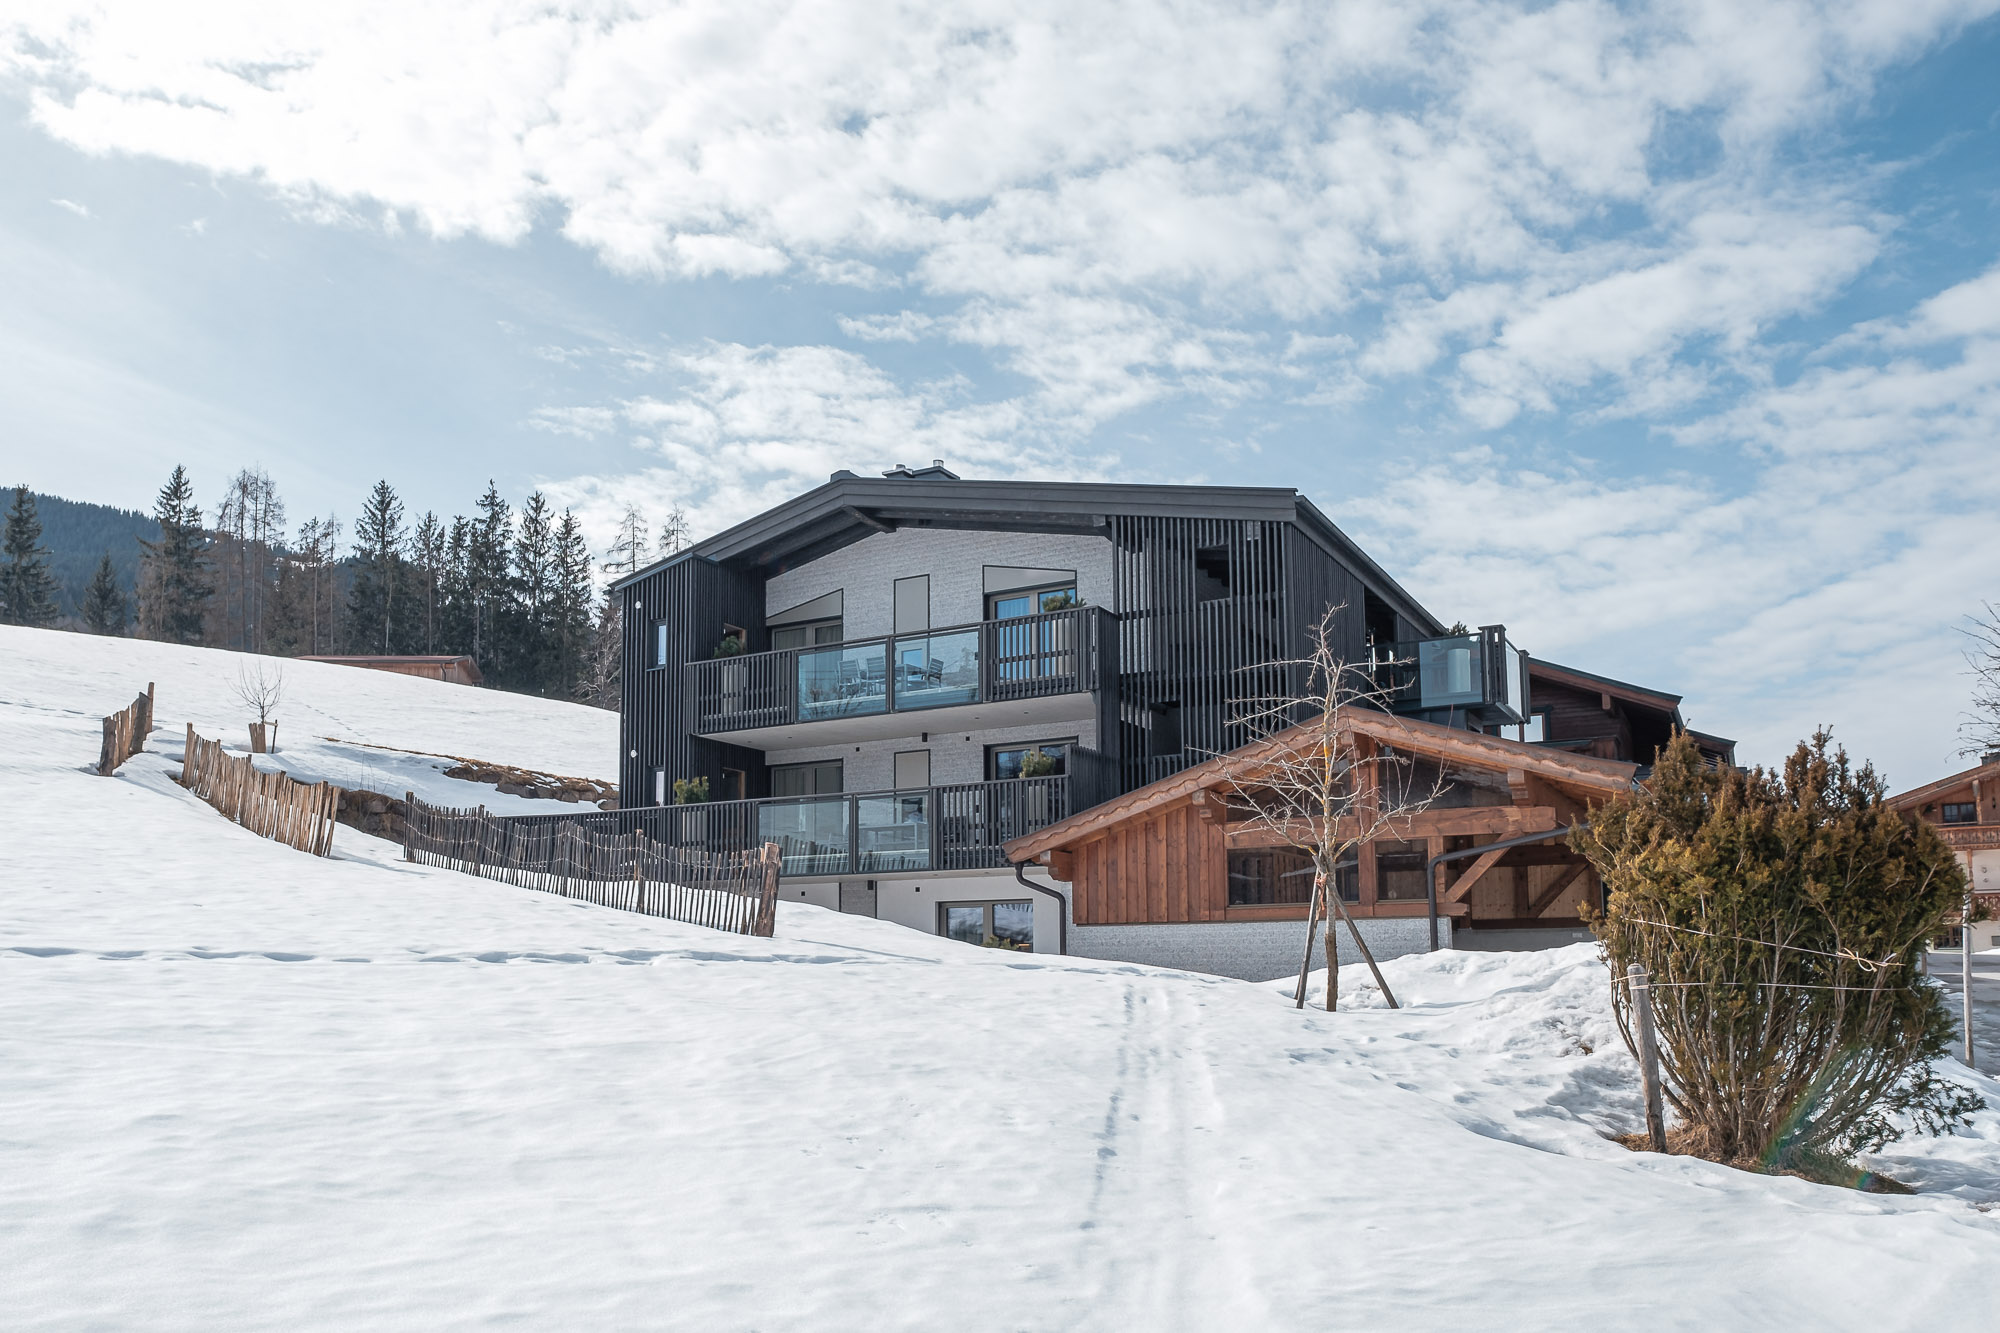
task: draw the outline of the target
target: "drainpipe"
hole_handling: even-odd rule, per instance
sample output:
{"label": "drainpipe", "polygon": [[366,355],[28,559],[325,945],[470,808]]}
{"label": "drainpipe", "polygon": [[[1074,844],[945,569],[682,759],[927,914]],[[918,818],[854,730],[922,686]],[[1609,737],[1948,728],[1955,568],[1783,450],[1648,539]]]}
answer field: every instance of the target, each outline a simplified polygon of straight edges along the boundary
{"label": "drainpipe", "polygon": [[1427,864],[1427,890],[1429,925],[1429,952],[1436,952],[1439,947],[1438,912],[1436,872],[1440,865],[1448,861],[1480,856],[1492,851],[1527,845],[1565,836],[1574,831],[1588,830],[1588,822],[1574,824],[1545,832],[1530,834],[1484,844],[1454,852],[1446,852],[1430,858]]}
{"label": "drainpipe", "polygon": [[1056,900],[1058,915],[1058,953],[1067,955],[1067,899],[1059,891],[1032,883],[1026,879],[1023,863],[1014,863],[1012,868],[1017,881],[1025,888],[1051,897]]}

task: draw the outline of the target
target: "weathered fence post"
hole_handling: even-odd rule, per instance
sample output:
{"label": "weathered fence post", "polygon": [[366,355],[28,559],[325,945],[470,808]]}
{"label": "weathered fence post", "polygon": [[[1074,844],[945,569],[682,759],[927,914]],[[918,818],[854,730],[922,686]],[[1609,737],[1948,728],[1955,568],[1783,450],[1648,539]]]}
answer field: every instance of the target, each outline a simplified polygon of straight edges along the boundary
{"label": "weathered fence post", "polygon": [[403,830],[403,840],[404,860],[411,863],[416,859],[413,848],[414,831],[417,814],[416,798],[413,791],[406,791],[406,811]]}
{"label": "weathered fence post", "polygon": [[1627,975],[1637,1034],[1649,1140],[1652,1151],[1665,1153],[1666,1149],[1663,1097],[1659,1065],[1659,1056],[1651,1003],[1649,976],[1643,965],[1635,963],[1629,966]]}
{"label": "weathered fence post", "polygon": [[760,855],[762,874],[761,892],[754,934],[768,938],[775,934],[775,909],[781,865],[781,856],[778,844],[774,842],[765,842]]}
{"label": "weathered fence post", "polygon": [[131,746],[131,753],[138,753],[144,750],[146,739],[152,727],[154,708],[155,684],[149,681],[146,692],[135,700],[136,713]]}

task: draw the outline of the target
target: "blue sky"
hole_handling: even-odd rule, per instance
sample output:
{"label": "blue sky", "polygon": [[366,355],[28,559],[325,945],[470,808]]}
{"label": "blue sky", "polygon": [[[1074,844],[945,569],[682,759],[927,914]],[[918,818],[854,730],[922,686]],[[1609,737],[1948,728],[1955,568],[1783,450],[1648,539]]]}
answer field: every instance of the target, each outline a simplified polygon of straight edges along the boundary
{"label": "blue sky", "polygon": [[1447,619],[1506,623],[1537,654],[1684,693],[1691,720],[1767,760],[1822,721],[1905,785],[1949,769],[1966,686],[1954,624],[2000,590],[2000,39],[1999,0],[1840,5],[1178,4],[701,5],[465,3],[91,5],[53,0],[0,25],[1,462],[40,490],[140,507],[178,461],[211,503],[237,467],[266,466],[294,513],[350,513],[378,475],[420,508],[463,512],[489,476],[514,497],[539,484],[605,532],[626,501],[715,530],[846,468],[943,458],[965,474],[1297,485]]}

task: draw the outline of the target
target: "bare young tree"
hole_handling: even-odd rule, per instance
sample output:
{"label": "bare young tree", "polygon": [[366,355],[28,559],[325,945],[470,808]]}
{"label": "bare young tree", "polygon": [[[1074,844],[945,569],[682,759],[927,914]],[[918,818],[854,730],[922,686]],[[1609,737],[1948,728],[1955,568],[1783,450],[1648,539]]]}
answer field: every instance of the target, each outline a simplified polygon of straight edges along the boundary
{"label": "bare young tree", "polygon": [[276,724],[272,717],[283,698],[284,679],[282,666],[269,666],[260,658],[255,660],[254,670],[249,664],[239,665],[236,684],[236,695],[245,707],[256,713],[256,721],[251,725],[252,753],[274,752]]}
{"label": "bare young tree", "polygon": [[[1356,715],[1386,715],[1395,686],[1379,684],[1378,672],[1395,663],[1350,664],[1341,653],[1342,605],[1331,606],[1310,630],[1308,655],[1281,663],[1285,689],[1240,703],[1235,719],[1260,739],[1228,755],[1224,770],[1232,805],[1251,827],[1304,854],[1311,862],[1312,888],[1305,945],[1295,1002],[1302,1009],[1320,919],[1336,914],[1345,922],[1357,949],[1392,1009],[1396,1000],[1339,893],[1339,870],[1354,860],[1360,847],[1380,835],[1407,831],[1410,818],[1428,807],[1440,794],[1442,777],[1420,790],[1413,761],[1354,729]],[[1326,1010],[1337,1009],[1338,965],[1332,921],[1326,939],[1327,974]]]}
{"label": "bare young tree", "polygon": [[1983,615],[1968,616],[1969,625],[1960,627],[1970,642],[1964,654],[1974,681],[1971,693],[1971,709],[1961,724],[1960,733],[1966,743],[1961,755],[1976,757],[2000,747],[2000,608],[1991,602],[1982,602]]}

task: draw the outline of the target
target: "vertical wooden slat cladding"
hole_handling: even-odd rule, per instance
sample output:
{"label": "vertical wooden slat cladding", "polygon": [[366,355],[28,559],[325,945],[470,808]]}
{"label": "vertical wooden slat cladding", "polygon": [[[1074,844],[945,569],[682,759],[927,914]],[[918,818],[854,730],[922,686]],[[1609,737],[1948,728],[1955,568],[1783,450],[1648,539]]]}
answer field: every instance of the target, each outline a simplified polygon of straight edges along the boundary
{"label": "vertical wooden slat cladding", "polygon": [[[711,657],[728,624],[745,630],[750,652],[766,648],[763,579],[697,556],[685,556],[621,588],[624,632],[623,671],[625,697],[621,720],[621,804],[627,808],[652,802],[647,776],[653,768],[665,768],[670,778],[709,778],[712,793],[721,794],[724,767],[744,770],[752,786],[745,796],[767,795],[762,752],[693,737],[681,714],[682,666]],[[666,629],[666,666],[656,662],[658,626]]]}
{"label": "vertical wooden slat cladding", "polygon": [[1073,919],[1080,925],[1179,923],[1223,919],[1227,905],[1225,836],[1223,826],[1200,819],[1190,804],[1184,803],[1122,823],[1076,848],[1072,867]]}

